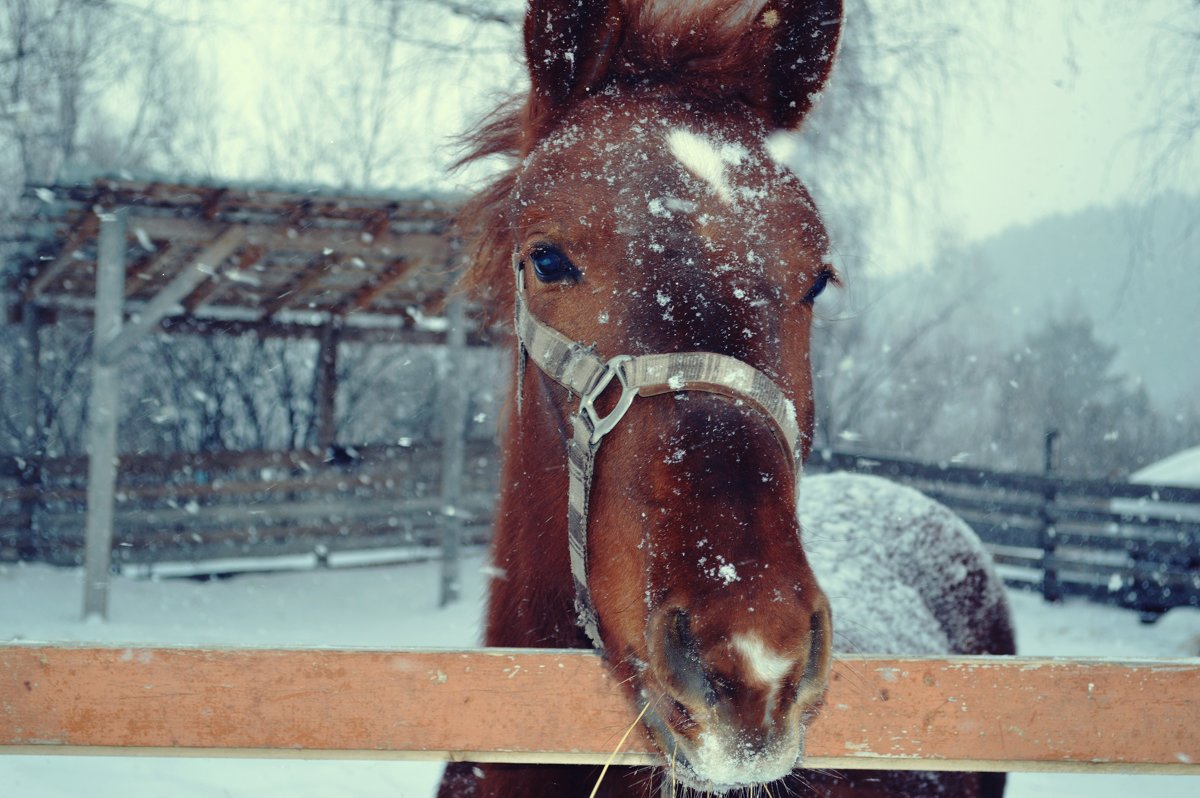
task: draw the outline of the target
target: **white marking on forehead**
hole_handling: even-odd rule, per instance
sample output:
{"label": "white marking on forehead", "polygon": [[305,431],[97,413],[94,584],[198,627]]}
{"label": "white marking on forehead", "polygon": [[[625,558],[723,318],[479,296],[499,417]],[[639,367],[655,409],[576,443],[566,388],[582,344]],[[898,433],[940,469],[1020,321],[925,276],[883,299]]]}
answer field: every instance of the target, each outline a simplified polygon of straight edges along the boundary
{"label": "white marking on forehead", "polygon": [[667,144],[673,156],[691,173],[708,184],[723,202],[731,205],[734,201],[734,193],[728,181],[726,172],[729,167],[741,164],[750,154],[740,144],[729,142],[719,144],[707,137],[683,128],[675,128],[667,135]]}
{"label": "white marking on forehead", "polygon": [[762,639],[756,633],[733,635],[732,646],[742,657],[750,674],[762,683],[774,687],[787,675],[795,664],[793,660],[768,650]]}

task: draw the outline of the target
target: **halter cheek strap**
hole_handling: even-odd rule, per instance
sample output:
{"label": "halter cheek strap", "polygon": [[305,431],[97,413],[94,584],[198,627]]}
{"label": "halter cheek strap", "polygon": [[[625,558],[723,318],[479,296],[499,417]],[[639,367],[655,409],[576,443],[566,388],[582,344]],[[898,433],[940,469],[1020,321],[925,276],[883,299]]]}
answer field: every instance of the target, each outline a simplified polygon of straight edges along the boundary
{"label": "halter cheek strap", "polygon": [[[771,379],[750,365],[730,356],[705,352],[691,352],[632,356],[620,355],[606,361],[596,354],[594,346],[585,346],[539,320],[526,305],[522,262],[516,253],[513,259],[516,284],[514,324],[518,340],[518,409],[520,413],[520,391],[526,356],[545,374],[581,399],[578,411],[571,416],[572,435],[567,444],[569,479],[568,538],[572,574],[575,582],[577,619],[596,649],[603,649],[598,616],[590,594],[587,563],[587,532],[588,504],[596,454],[602,440],[622,419],[635,398],[687,391],[701,391],[723,395],[749,406],[769,420],[798,475],[800,432],[793,403]],[[610,414],[601,417],[594,404],[616,379],[622,392]]]}

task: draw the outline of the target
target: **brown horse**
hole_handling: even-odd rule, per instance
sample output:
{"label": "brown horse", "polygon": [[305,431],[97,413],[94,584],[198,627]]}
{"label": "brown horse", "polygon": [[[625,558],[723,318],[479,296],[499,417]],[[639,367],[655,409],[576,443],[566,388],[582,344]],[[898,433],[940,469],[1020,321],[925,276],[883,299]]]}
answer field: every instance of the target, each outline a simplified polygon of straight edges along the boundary
{"label": "brown horse", "polygon": [[[840,32],[841,0],[715,0],[686,3],[661,0],[533,0],[523,30],[532,89],[523,103],[500,111],[477,133],[471,158],[507,153],[514,165],[467,206],[463,225],[475,243],[467,284],[516,324],[518,365],[507,427],[485,643],[494,647],[600,647],[684,789],[717,792],[764,786],[770,794],[995,794],[1004,781],[974,774],[822,773],[802,771],[805,727],[820,707],[829,677],[834,621],[803,544],[796,501],[813,422],[809,337],[814,300],[835,276],[821,219],[801,182],[765,152],[768,134],[799,126],[828,75]],[[1002,590],[967,530],[938,507],[884,483],[840,477],[805,481],[807,544],[824,551],[838,617],[845,597],[867,593],[895,611],[847,610],[850,647],[887,649],[886,640],[900,639],[928,651],[1001,652],[1013,649]],[[598,767],[458,765],[448,768],[441,796],[587,796],[597,778]],[[674,788],[657,769],[616,769],[600,787],[605,796],[658,796]]]}

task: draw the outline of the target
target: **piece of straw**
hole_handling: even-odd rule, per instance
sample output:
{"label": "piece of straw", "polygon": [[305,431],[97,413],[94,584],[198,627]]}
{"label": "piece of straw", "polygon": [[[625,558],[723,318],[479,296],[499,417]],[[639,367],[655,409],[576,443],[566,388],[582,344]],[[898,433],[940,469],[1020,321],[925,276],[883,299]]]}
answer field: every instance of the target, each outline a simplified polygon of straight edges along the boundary
{"label": "piece of straw", "polygon": [[648,708],[648,701],[643,707],[636,719],[624,733],[618,742],[616,747],[603,766],[600,774],[589,798],[595,798],[601,783],[609,767],[624,744],[629,735],[642,719]]}

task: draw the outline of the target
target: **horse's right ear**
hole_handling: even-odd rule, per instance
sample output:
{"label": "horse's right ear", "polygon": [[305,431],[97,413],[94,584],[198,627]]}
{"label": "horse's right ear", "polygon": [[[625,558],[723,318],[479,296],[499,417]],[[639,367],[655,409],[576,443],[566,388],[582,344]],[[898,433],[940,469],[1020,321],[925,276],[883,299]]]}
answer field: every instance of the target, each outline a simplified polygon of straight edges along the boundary
{"label": "horse's right ear", "polygon": [[531,0],[524,23],[525,52],[532,85],[532,99],[540,116],[566,107],[600,85],[604,80],[611,58],[619,43],[622,26],[623,15],[620,0]]}

